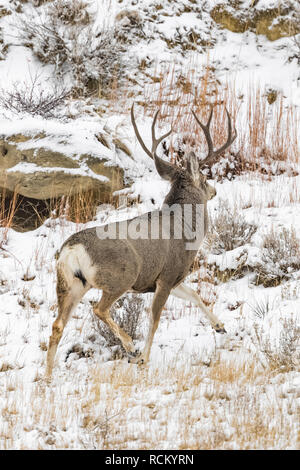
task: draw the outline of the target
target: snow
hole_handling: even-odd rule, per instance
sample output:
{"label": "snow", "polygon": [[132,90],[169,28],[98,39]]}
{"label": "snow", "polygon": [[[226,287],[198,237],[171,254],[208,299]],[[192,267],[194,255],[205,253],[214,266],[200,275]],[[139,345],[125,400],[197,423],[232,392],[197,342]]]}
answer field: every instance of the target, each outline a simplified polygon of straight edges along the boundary
{"label": "snow", "polygon": [[[52,325],[57,313],[55,255],[65,240],[77,230],[117,220],[123,220],[159,207],[171,185],[158,177],[153,163],[140,149],[131,127],[129,115],[130,99],[120,112],[105,108],[105,113],[85,112],[90,104],[69,103],[67,108],[72,114],[49,119],[24,115],[14,115],[2,109],[0,123],[1,135],[12,136],[20,133],[33,138],[17,145],[19,149],[51,148],[79,161],[79,155],[87,154],[107,160],[107,165],[116,163],[124,169],[130,187],[118,192],[122,197],[119,209],[100,206],[95,219],[87,224],[76,224],[63,218],[48,218],[39,229],[23,233],[0,226],[0,449],[103,449],[152,449],[259,448],[294,449],[299,447],[297,413],[300,396],[300,377],[298,368],[270,367],[268,353],[277,354],[285,344],[281,334],[299,332],[300,271],[294,271],[291,279],[273,288],[254,284],[252,272],[225,282],[210,283],[196,271],[185,282],[200,293],[226,327],[227,334],[221,335],[214,332],[202,312],[187,302],[169,297],[154,340],[149,364],[143,367],[128,363],[126,358],[114,358],[114,350],[108,347],[93,318],[91,302],[99,300],[101,294],[93,289],[82,300],[66,327],[57,353],[52,384],[43,382],[47,347]],[[261,261],[263,236],[272,229],[293,228],[300,234],[299,201],[300,176],[283,175],[271,177],[250,173],[236,177],[233,181],[212,182],[217,191],[217,197],[208,203],[212,215],[220,200],[227,200],[231,208],[237,208],[248,222],[255,222],[259,228],[247,244],[218,255],[207,253],[206,264],[218,266],[221,271],[235,270],[243,252],[250,267]],[[291,104],[300,110],[299,68],[295,60],[287,62],[292,40],[286,37],[272,43],[249,32],[238,34],[213,28],[216,43],[209,53],[211,65],[216,67],[216,77],[223,84],[234,83],[237,94],[248,95],[250,83],[282,91],[285,107]],[[178,28],[183,34],[186,26],[207,32],[208,12],[199,19],[194,13],[170,14],[179,2],[161,2],[170,16],[159,15],[160,22],[146,22],[146,29],[154,36],[128,48],[128,57],[153,59],[149,75],[165,67],[181,70],[193,63],[196,71],[194,87],[208,56],[200,50],[183,53],[169,49],[162,37],[171,39]],[[40,81],[51,88],[54,79],[52,66],[42,66],[29,49],[21,46],[14,37],[5,58],[0,63],[0,88],[8,88],[18,81],[30,84],[36,73],[40,74]],[[111,21],[121,9],[132,7],[131,2],[105,2],[112,8],[103,15],[103,2],[97,1],[99,21]],[[142,349],[147,330],[152,295],[147,294],[136,346]],[[146,144],[150,147],[150,118],[136,109],[137,122]],[[16,21],[17,13],[0,19],[3,36],[9,41],[10,24]],[[40,170],[36,165],[23,162],[7,170],[34,173]],[[114,137],[124,141],[132,153],[131,157],[117,150],[113,142]],[[141,1],[138,8],[146,15],[157,2]],[[243,106],[239,113],[238,133],[247,120],[247,110]],[[100,131],[108,139],[110,149],[101,144],[95,137]],[[276,1],[260,0],[255,8],[271,7]],[[92,174],[82,165],[78,170],[64,169],[68,173]],[[145,87],[139,74],[135,91],[138,95]],[[10,1],[1,1],[0,6],[10,7]],[[221,3],[210,0],[205,8]],[[170,127],[166,124],[159,132],[164,132]],[[56,171],[62,168],[51,168],[41,170]],[[94,175],[104,182],[108,178]],[[245,1],[243,7],[253,2]]]}
{"label": "snow", "polygon": [[[98,449],[104,444],[95,426],[81,426],[78,420],[97,418],[104,427],[107,412],[109,418],[120,413],[126,418],[118,432],[124,435],[125,442],[118,444],[116,437],[111,438],[115,448],[139,448],[144,437],[151,448],[176,448],[181,444],[177,431],[182,416],[195,416],[195,423],[190,425],[189,448],[205,432],[212,437],[215,431],[213,413],[221,416],[230,404],[235,408],[238,395],[251,396],[255,393],[262,407],[267,399],[261,389],[260,381],[268,380],[268,372],[263,372],[257,382],[234,383],[222,386],[208,375],[219,353],[223,363],[245,364],[258,354],[259,360],[257,367],[267,367],[265,356],[256,350],[252,342],[253,325],[257,324],[265,337],[275,341],[279,334],[282,322],[298,312],[299,292],[299,277],[288,286],[288,292],[283,295],[284,285],[267,289],[253,285],[247,277],[216,286],[216,302],[214,310],[226,326],[227,335],[215,334],[201,312],[187,303],[170,297],[163,315],[154,341],[149,365],[141,369],[122,360],[111,360],[111,353],[95,327],[89,301],[99,299],[99,293],[93,290],[83,299],[66,328],[58,350],[52,385],[45,388],[41,379],[44,372],[46,353],[43,346],[48,340],[56,313],[55,280],[55,252],[67,237],[84,226],[58,219],[50,219],[34,232],[20,233],[10,230],[1,257],[0,279],[6,280],[1,292],[1,371],[0,384],[2,409],[16,406],[22,417],[14,427],[13,448],[65,448],[90,448],[94,438]],[[266,384],[269,404],[279,400],[283,409],[291,402],[284,397],[296,397],[299,392],[299,375],[295,371],[280,375],[279,379]],[[288,216],[285,207],[262,211],[259,207],[243,210],[245,216],[263,221],[257,239],[267,225],[271,225],[277,221],[300,222],[295,217],[300,208],[298,203]],[[231,448],[240,448],[240,444],[234,443],[237,433],[229,408],[219,425],[225,436],[223,442]],[[271,448],[296,447],[296,430],[292,411],[290,417],[289,437],[279,434]],[[151,208],[145,204],[128,209],[121,209],[119,213],[110,213],[108,220],[127,218]],[[245,246],[219,256],[226,268],[233,268],[237,253],[243,250]],[[253,312],[256,305],[263,301],[269,297],[270,307],[263,319],[258,319]],[[147,427],[153,422],[150,432],[168,432],[159,443],[152,442]],[[260,255],[259,245],[253,240],[247,248],[251,257]],[[141,338],[135,342],[141,349],[148,322],[146,316],[141,325]],[[69,354],[75,344],[81,345],[86,353],[81,358],[75,353]],[[236,180],[231,184],[237,193],[243,190],[244,181]],[[59,397],[68,397],[65,413],[56,401]],[[156,184],[146,190],[159,203]],[[48,404],[43,409],[38,397],[41,392]],[[191,385],[199,373],[203,375],[197,387]],[[5,435],[6,418],[2,421],[1,433]],[[146,306],[150,306],[151,295],[145,295]],[[38,425],[33,413],[39,413],[41,417]],[[48,419],[55,408],[57,419]],[[209,406],[218,400],[217,411]],[[33,280],[23,281],[25,272]],[[118,427],[119,420],[111,418],[114,426]],[[100,400],[93,398],[97,387]],[[217,182],[217,191],[221,193],[222,184]],[[48,439],[52,426],[54,439]],[[97,219],[103,222],[100,211]],[[87,226],[99,223],[96,219]],[[108,397],[113,393],[113,404]],[[195,287],[192,276],[189,282]],[[148,385],[143,384],[143,376]]]}

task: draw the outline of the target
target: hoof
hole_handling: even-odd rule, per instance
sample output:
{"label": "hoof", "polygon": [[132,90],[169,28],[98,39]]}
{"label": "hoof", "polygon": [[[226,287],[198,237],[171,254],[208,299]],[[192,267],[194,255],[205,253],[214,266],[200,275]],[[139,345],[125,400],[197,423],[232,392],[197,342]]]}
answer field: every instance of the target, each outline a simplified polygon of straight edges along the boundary
{"label": "hoof", "polygon": [[218,323],[213,326],[213,327],[215,331],[222,334],[226,333],[226,331],[223,325]]}
{"label": "hoof", "polygon": [[143,365],[145,361],[144,360],[142,356],[141,358],[141,352],[137,350],[133,353],[128,353],[128,363],[138,364],[139,365]]}
{"label": "hoof", "polygon": [[138,350],[134,350],[136,351],[131,351],[127,353],[128,359],[128,363],[137,363],[139,359],[140,355],[141,357],[141,352]]}

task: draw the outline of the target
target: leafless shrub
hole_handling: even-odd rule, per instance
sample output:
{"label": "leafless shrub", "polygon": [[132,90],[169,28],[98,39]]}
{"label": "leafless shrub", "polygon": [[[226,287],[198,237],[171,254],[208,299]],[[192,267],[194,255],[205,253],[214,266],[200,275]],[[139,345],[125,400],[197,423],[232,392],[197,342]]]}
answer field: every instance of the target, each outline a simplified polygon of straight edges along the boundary
{"label": "leafless shrub", "polygon": [[295,283],[292,281],[284,283],[281,287],[281,299],[284,300],[297,300],[300,296],[300,282],[298,281]]}
{"label": "leafless shrub", "polygon": [[276,370],[282,372],[286,372],[297,369],[300,364],[300,346],[299,342],[300,334],[300,328],[294,315],[283,320],[278,340],[272,343],[272,342],[269,336],[264,334],[262,327],[255,323],[251,337],[252,342],[256,349],[261,362],[264,367],[268,366],[272,371]]}
{"label": "leafless shrub", "polygon": [[[127,295],[119,299],[113,306],[111,310],[111,316],[116,323],[134,340],[138,338],[138,331],[139,321],[144,308],[144,301],[140,296],[128,294]],[[96,320],[98,330],[105,340],[108,347],[112,348],[119,345],[119,351],[122,347],[120,341],[106,325],[101,320],[97,319]]]}
{"label": "leafless shrub", "polygon": [[18,26],[17,36],[25,46],[30,47],[41,62],[54,65],[58,77],[63,78],[66,73],[71,76],[74,86],[74,94],[88,93],[100,88],[103,92],[115,77],[120,77],[124,69],[124,48],[115,36],[115,28],[107,28],[99,26],[88,9],[88,3],[81,0],[57,0],[43,7],[43,11],[33,11]]}
{"label": "leafless shrub", "polygon": [[231,209],[227,201],[225,200],[220,200],[218,207],[216,209],[216,215],[211,216],[209,232],[207,235],[207,243],[214,254],[220,254],[226,251],[229,251],[244,245],[249,242],[252,236],[257,231],[257,226],[253,223],[248,223],[237,209]]}
{"label": "leafless shrub", "polygon": [[38,76],[32,79],[31,84],[18,82],[14,83],[11,89],[7,90],[0,89],[0,106],[5,109],[17,114],[20,113],[28,113],[32,115],[38,115],[46,118],[53,116],[58,107],[64,104],[65,100],[69,96],[69,92],[65,89],[54,89],[46,92],[39,81]]}
{"label": "leafless shrub", "polygon": [[287,280],[292,278],[294,272],[300,270],[300,242],[295,233],[294,229],[289,230],[289,229],[284,228],[280,231],[276,232],[273,230],[265,236],[262,247],[262,252],[261,261],[254,266],[253,267],[256,272],[256,283],[261,284],[265,287],[270,287],[279,285],[282,280]]}

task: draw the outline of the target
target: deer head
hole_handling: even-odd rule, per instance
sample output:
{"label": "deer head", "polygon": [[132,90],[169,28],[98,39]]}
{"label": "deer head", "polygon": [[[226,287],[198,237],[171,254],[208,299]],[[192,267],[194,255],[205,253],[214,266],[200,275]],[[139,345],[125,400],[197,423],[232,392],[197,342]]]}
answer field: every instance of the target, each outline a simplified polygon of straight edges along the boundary
{"label": "deer head", "polygon": [[134,115],[134,105],[132,105],[131,112],[131,120],[137,138],[144,151],[150,158],[154,160],[157,171],[162,178],[168,180],[172,183],[180,178],[184,178],[189,181],[191,185],[198,189],[204,194],[207,201],[216,195],[215,189],[207,183],[207,178],[202,171],[205,166],[211,166],[217,161],[219,156],[233,143],[237,135],[236,131],[232,135],[232,126],[230,116],[226,108],[228,123],[228,131],[227,142],[218,149],[214,151],[212,139],[210,133],[210,128],[213,112],[213,106],[211,109],[208,120],[206,124],[201,123],[196,114],[192,111],[193,115],[203,131],[205,136],[208,148],[208,152],[205,158],[201,160],[196,156],[194,152],[190,152],[187,157],[186,168],[184,169],[180,168],[175,165],[160,158],[156,152],[158,145],[167,137],[171,134],[172,129],[160,137],[156,139],[155,128],[159,110],[155,113],[151,127],[152,139],[152,146],[151,151],[147,148],[138,130]]}

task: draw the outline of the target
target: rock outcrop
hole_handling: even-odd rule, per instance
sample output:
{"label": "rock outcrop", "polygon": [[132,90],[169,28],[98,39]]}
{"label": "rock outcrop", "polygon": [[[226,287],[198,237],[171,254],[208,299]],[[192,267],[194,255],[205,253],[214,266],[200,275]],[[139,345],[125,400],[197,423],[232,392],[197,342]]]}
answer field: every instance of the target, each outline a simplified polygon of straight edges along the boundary
{"label": "rock outcrop", "polygon": [[233,0],[219,4],[212,8],[210,14],[214,21],[230,31],[238,33],[242,33],[249,30],[255,33],[265,35],[271,41],[279,39],[283,37],[290,37],[300,32],[299,15],[295,10],[293,1],[289,1],[281,2],[280,5],[266,7],[265,4],[260,5],[259,1],[254,1],[251,8],[244,6],[241,2]]}
{"label": "rock outcrop", "polygon": [[[116,165],[108,164],[107,158],[98,158],[85,154],[73,158],[64,154],[41,145],[36,149],[36,141],[44,138],[45,134],[40,134],[29,137],[21,134],[17,134],[7,137],[0,138],[0,187],[5,188],[26,197],[44,200],[64,196],[69,196],[87,191],[98,193],[100,202],[109,200],[113,192],[124,187],[123,170]],[[26,142],[26,148],[19,145]]]}

